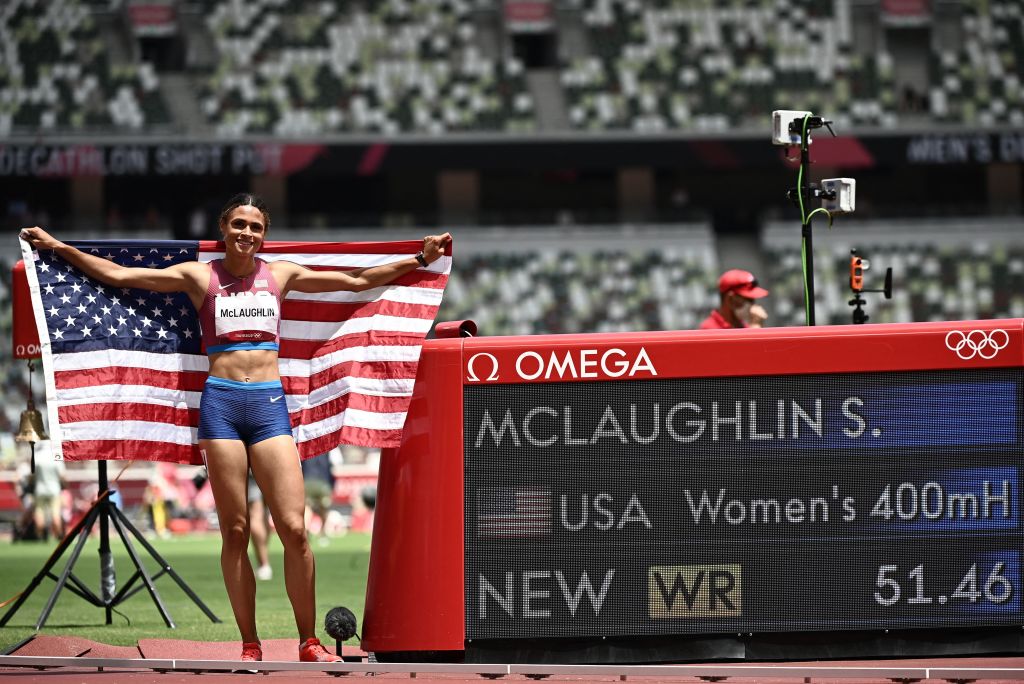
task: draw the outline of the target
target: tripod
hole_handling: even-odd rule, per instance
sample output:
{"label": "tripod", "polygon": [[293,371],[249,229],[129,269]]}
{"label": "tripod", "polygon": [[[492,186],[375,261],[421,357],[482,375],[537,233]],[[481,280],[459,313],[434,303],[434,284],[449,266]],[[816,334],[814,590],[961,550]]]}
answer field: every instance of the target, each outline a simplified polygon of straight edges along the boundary
{"label": "tripod", "polygon": [[854,298],[848,302],[849,305],[854,307],[852,313],[852,324],[866,324],[870,317],[863,309],[862,306],[867,304],[867,301],[861,297],[862,290],[854,290]]}
{"label": "tripod", "polygon": [[[85,515],[64,538],[16,601],[0,619],[0,627],[5,626],[8,621],[46,577],[56,580],[56,585],[35,625],[37,631],[41,629],[47,620],[62,589],[70,591],[95,606],[105,609],[105,624],[110,625],[114,608],[143,589],[147,590],[168,628],[176,627],[153,582],[167,573],[213,623],[221,622],[147,540],[110,498],[111,493],[108,486],[106,461],[100,460],[98,464],[98,481],[100,494]],[[100,597],[72,573],[94,525],[99,522]],[[109,527],[111,523],[121,538],[136,571],[117,592],[113,561],[109,543]],[[144,567],[128,533],[134,536],[161,568],[157,573],[151,576]],[[77,536],[77,541],[59,578],[51,571],[61,556],[72,544]]]}

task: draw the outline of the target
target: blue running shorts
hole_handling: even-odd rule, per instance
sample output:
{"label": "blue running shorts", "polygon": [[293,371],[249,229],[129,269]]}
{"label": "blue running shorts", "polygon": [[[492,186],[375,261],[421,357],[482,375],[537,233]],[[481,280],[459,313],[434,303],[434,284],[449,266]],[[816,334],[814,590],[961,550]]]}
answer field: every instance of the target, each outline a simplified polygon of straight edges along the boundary
{"label": "blue running shorts", "polygon": [[209,376],[206,381],[201,398],[198,439],[227,439],[240,440],[248,446],[276,436],[292,434],[284,390],[280,381],[244,382]]}

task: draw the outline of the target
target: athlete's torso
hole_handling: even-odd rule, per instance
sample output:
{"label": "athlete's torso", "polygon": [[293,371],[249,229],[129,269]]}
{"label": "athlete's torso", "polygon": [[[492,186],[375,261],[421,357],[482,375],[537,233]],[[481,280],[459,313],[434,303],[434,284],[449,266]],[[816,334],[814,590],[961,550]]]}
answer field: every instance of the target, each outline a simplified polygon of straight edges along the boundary
{"label": "athlete's torso", "polygon": [[203,348],[207,354],[212,355],[230,351],[247,351],[264,350],[277,352],[279,341],[281,304],[282,300],[281,293],[268,264],[264,260],[257,258],[252,273],[240,278],[233,276],[225,268],[221,259],[210,263],[210,280],[199,311]]}

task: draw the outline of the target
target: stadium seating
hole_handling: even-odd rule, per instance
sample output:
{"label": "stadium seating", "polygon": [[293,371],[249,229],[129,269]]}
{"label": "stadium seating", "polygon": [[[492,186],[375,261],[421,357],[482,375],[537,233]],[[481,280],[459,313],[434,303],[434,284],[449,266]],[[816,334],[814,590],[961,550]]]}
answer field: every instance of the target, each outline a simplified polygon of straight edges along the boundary
{"label": "stadium seating", "polygon": [[[461,250],[437,320],[475,319],[481,335],[607,332],[695,328],[718,302],[716,283],[720,268],[715,244],[709,233],[705,242],[682,239],[666,230],[661,249],[630,238],[581,233],[574,246],[537,244],[534,250],[508,252],[507,248],[476,248],[470,255]],[[877,294],[865,294],[870,322],[879,323],[1024,317],[1024,247],[1018,238],[1019,226],[1010,221],[957,219],[941,221],[838,221],[832,232],[820,232],[814,247],[817,323],[839,325],[853,322],[849,281],[850,249],[855,248],[874,265],[865,272],[865,288],[881,289],[886,267],[894,270],[894,295],[890,301]],[[803,326],[805,319],[798,225],[779,222],[766,225],[761,244],[765,270],[760,279],[772,292],[766,303],[770,326]],[[615,245],[632,244],[625,252]]]}
{"label": "stadium seating", "polygon": [[[819,324],[851,324],[853,308],[847,303],[854,297],[849,287],[849,268],[851,247],[874,265],[865,274],[864,288],[881,289],[886,267],[894,270],[894,295],[890,302],[878,295],[865,295],[871,323],[986,319],[1024,316],[1024,247],[1018,239],[1019,225],[990,220],[978,221],[950,220],[929,222],[842,222],[816,242],[814,250],[816,304],[816,319]],[[772,325],[803,325],[805,321],[802,273],[800,263],[799,228],[785,224],[771,224],[764,229],[763,244],[766,261],[771,267],[764,279],[771,289]]]}
{"label": "stadium seating", "polygon": [[[182,12],[202,11],[212,41],[214,68],[197,68],[199,115],[220,135],[271,134],[303,136],[331,133],[370,133],[533,132],[538,118],[523,64],[513,56],[491,57],[479,33],[480,15],[497,22],[501,5],[493,0],[390,0],[383,2],[264,0],[191,0]],[[885,128],[920,125],[918,98],[910,108],[897,91],[893,56],[884,48],[868,52],[854,41],[854,3],[810,0],[564,0],[583,21],[585,50],[560,66],[569,124],[575,130],[687,131],[716,133],[763,126],[773,108],[827,110],[842,130],[861,125]],[[7,0],[0,7],[0,135],[106,131],[144,131],[186,125],[173,120],[152,65],[143,61],[113,62],[98,18],[124,11],[122,0]],[[940,124],[1024,126],[1024,8],[1018,0],[961,3],[956,9],[958,41],[933,39],[927,66],[927,117]],[[200,30],[184,37],[186,43],[207,39]]]}
{"label": "stadium seating", "polygon": [[282,135],[306,135],[340,131],[385,133],[414,132],[433,134],[480,130],[529,132],[534,126],[533,102],[527,90],[523,65],[513,58],[493,60],[484,56],[477,45],[469,0],[394,0],[384,3],[288,3],[281,0],[207,0],[207,22],[221,57],[202,97],[202,109],[220,134],[271,133]]}
{"label": "stadium seating", "polygon": [[160,94],[158,79],[151,65],[144,62],[121,65],[111,63],[88,4],[73,0],[8,0],[0,5],[0,82],[0,135],[20,133],[93,131],[99,129],[139,130],[170,123],[170,114]]}
{"label": "stadium seating", "polygon": [[507,246],[477,247],[460,258],[449,283],[438,320],[457,320],[469,317],[477,322],[480,335],[519,335],[556,333],[611,332],[695,328],[718,302],[715,287],[718,271],[714,245],[707,227],[677,228],[658,231],[645,237],[592,232],[559,241],[556,230],[538,238],[522,237],[516,243],[532,245],[525,251],[508,251]]}
{"label": "stadium seating", "polygon": [[1024,126],[1024,90],[1021,83],[1021,75],[1024,71],[1024,7],[1016,0],[990,0],[987,13],[980,12],[977,3],[964,3],[961,30],[963,39],[957,49],[935,49],[931,55],[930,70],[931,89],[929,103],[931,114],[936,121],[988,126],[1008,123],[1018,127]]}
{"label": "stadium seating", "polygon": [[562,76],[573,127],[581,129],[629,129],[639,132],[658,132],[671,129],[723,132],[735,127],[758,126],[763,129],[772,109],[829,109],[838,124],[869,124],[890,127],[897,123],[892,58],[887,52],[860,56],[854,51],[848,9],[833,15],[833,3],[809,0],[749,2],[742,0],[682,3],[671,0],[576,0],[589,34],[593,54],[567,64]]}

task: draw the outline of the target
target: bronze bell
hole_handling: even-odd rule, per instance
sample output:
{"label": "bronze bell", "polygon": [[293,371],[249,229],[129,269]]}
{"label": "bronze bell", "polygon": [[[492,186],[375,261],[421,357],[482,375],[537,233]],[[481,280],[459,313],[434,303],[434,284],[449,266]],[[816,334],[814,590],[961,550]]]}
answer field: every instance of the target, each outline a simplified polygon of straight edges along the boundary
{"label": "bronze bell", "polygon": [[33,399],[30,397],[28,401],[28,407],[21,413],[19,430],[15,438],[15,442],[24,442],[35,443],[41,441],[48,440],[49,436],[46,434],[41,413],[35,408]]}

